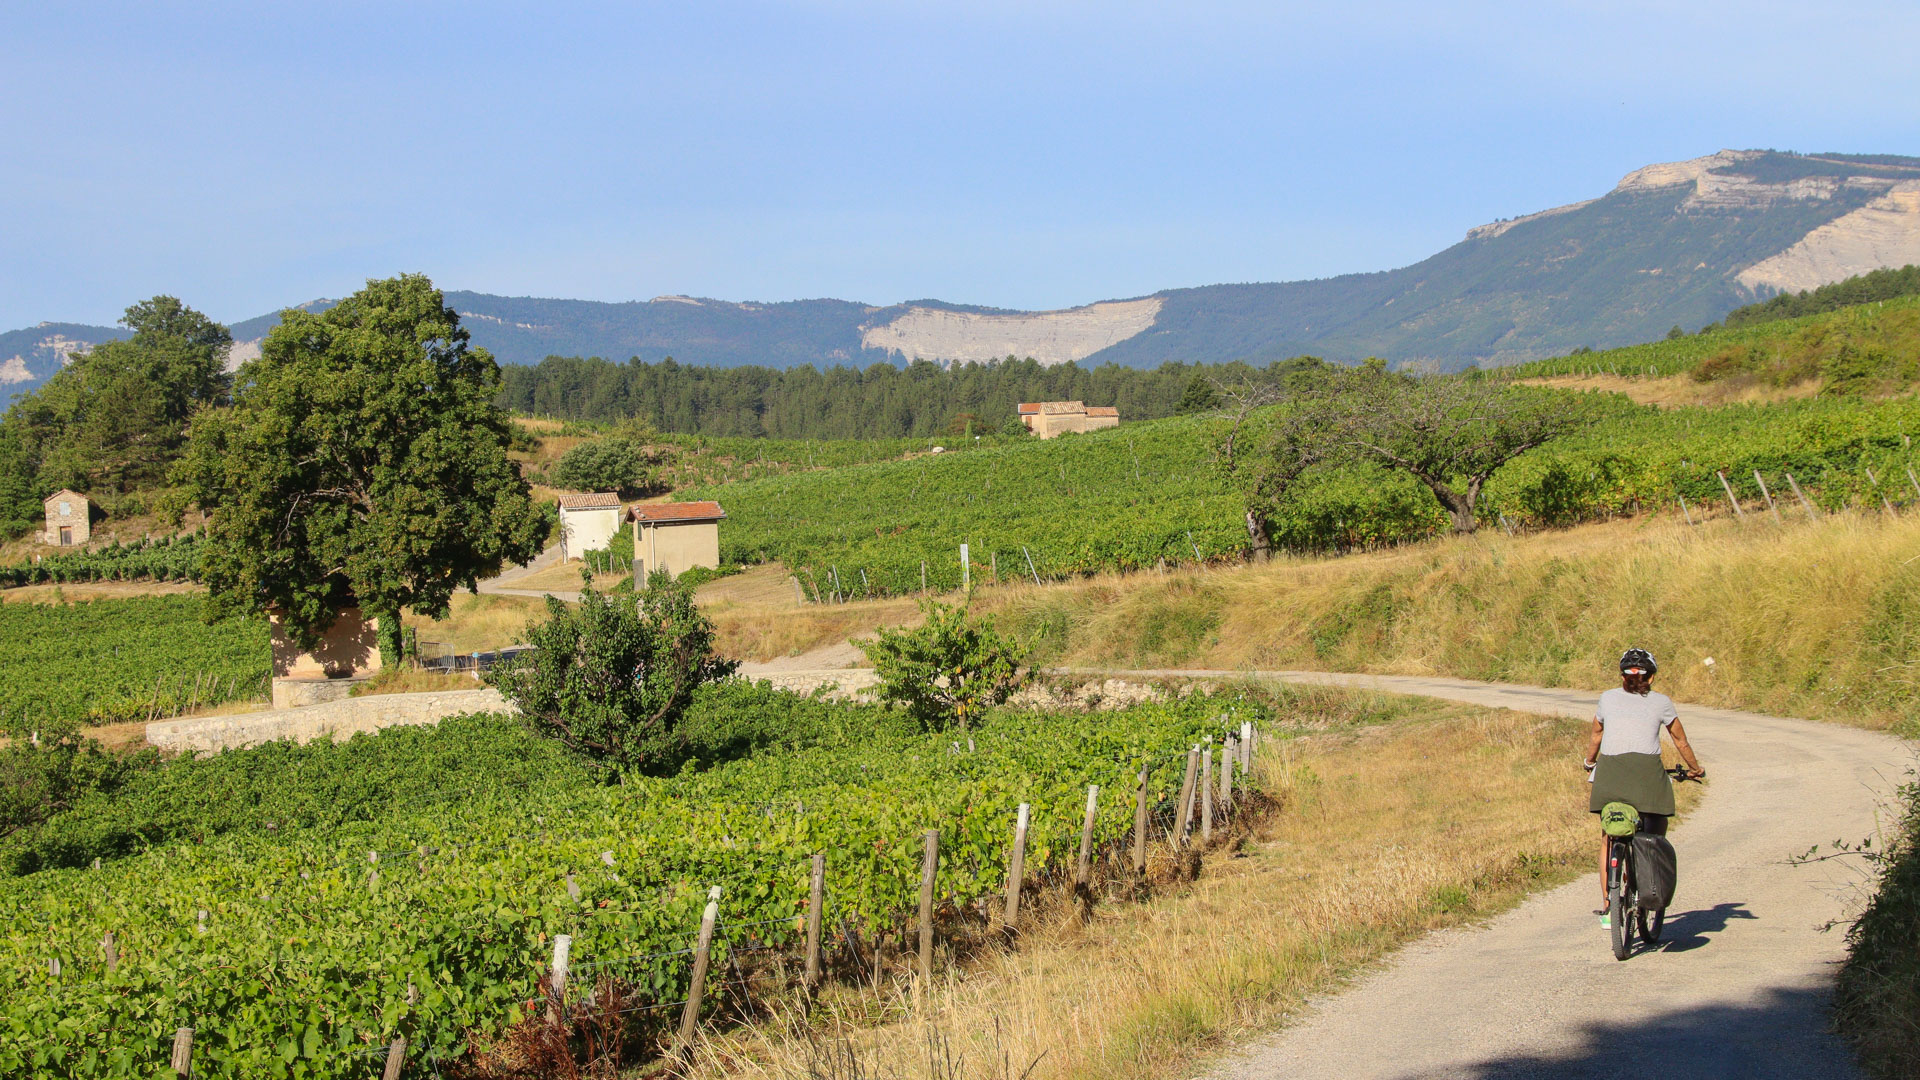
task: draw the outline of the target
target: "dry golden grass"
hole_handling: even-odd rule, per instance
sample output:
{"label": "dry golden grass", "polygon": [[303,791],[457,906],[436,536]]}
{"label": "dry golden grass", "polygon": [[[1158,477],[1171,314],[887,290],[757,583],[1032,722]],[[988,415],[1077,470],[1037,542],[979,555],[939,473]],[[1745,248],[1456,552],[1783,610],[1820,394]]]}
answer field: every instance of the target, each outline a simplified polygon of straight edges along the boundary
{"label": "dry golden grass", "polygon": [[403,625],[416,631],[419,642],[444,643],[457,652],[488,650],[519,642],[529,621],[536,618],[544,619],[546,609],[544,599],[530,597],[459,593],[452,598],[448,619],[436,621],[409,611],[402,615]]}
{"label": "dry golden grass", "polygon": [[135,596],[192,593],[205,594],[205,586],[184,582],[128,581],[29,585],[0,590],[0,602],[49,603],[70,603],[102,599],[115,599]]}
{"label": "dry golden grass", "polygon": [[862,601],[836,605],[797,604],[788,570],[778,564],[768,564],[704,584],[695,594],[703,612],[714,621],[720,654],[745,660],[764,661],[801,654],[867,634],[882,625],[899,625],[919,621],[918,601],[908,598]]}
{"label": "dry golden grass", "polygon": [[1521,384],[1576,390],[1592,390],[1619,393],[1638,403],[1665,408],[1690,407],[1715,407],[1738,404],[1762,404],[1816,397],[1821,387],[1821,379],[1813,378],[1780,387],[1750,376],[1737,376],[1701,383],[1686,375],[1651,377],[1595,375],[1591,376],[1558,376],[1518,380]]}
{"label": "dry golden grass", "polygon": [[383,670],[367,681],[352,689],[351,696],[357,697],[424,692],[475,690],[485,685],[470,672],[445,672],[401,667]]}
{"label": "dry golden grass", "polygon": [[1427,930],[1474,920],[1507,906],[1528,890],[1590,870],[1593,830],[1580,773],[1566,762],[1584,749],[1582,724],[1500,711],[1408,700],[1394,706],[1414,718],[1399,723],[1264,744],[1259,779],[1283,802],[1238,849],[1210,852],[1199,880],[1141,904],[1103,904],[1085,926],[1058,903],[1048,924],[1031,928],[1020,951],[996,953],[943,977],[927,1003],[917,1005],[903,980],[881,990],[840,988],[824,995],[809,1022],[792,1013],[711,1037],[702,1055],[701,1076],[806,1077],[810,1041],[837,1044],[869,1066],[864,1075],[913,1078],[926,1074],[928,1037],[944,1043],[961,1065],[954,1077],[999,1077],[1005,1059],[1015,1077],[1031,1061],[1035,1080],[1122,1080],[1192,1074],[1196,1056],[1279,1022],[1311,996],[1331,990],[1364,965]]}
{"label": "dry golden grass", "polygon": [[1658,687],[1682,700],[1825,719],[1879,728],[1920,723],[1920,518],[1843,514],[1816,523],[1718,519],[1693,527],[1659,516],[1511,538],[1494,531],[1339,559],[1285,559],[1263,567],[1101,579],[987,599],[1012,627],[1037,637],[1049,662],[1078,665],[1288,668],[1450,676],[1598,689],[1612,684],[1618,654],[1631,644],[1650,648],[1663,664]]}

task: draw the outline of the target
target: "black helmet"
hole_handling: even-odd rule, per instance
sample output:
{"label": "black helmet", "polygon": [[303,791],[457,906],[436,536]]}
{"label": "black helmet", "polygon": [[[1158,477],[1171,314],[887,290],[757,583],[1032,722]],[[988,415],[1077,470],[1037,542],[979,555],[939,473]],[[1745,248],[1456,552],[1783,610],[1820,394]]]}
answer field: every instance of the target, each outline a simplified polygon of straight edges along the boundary
{"label": "black helmet", "polygon": [[1620,658],[1620,668],[1623,673],[1630,669],[1636,668],[1643,670],[1650,676],[1656,673],[1658,669],[1654,658],[1651,653],[1646,650],[1635,647],[1627,650]]}

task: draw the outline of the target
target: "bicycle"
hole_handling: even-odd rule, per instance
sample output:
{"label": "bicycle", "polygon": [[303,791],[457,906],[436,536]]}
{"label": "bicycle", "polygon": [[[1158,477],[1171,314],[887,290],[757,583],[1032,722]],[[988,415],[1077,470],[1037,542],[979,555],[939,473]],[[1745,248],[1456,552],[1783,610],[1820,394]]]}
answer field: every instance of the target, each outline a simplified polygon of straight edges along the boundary
{"label": "bicycle", "polygon": [[[1633,863],[1633,839],[1632,835],[1610,838],[1608,868],[1609,928],[1612,951],[1617,961],[1624,961],[1632,952],[1636,933],[1644,946],[1658,945],[1664,926],[1665,908],[1645,909],[1640,907]],[[1683,765],[1676,765],[1667,772],[1676,783],[1694,779]]]}

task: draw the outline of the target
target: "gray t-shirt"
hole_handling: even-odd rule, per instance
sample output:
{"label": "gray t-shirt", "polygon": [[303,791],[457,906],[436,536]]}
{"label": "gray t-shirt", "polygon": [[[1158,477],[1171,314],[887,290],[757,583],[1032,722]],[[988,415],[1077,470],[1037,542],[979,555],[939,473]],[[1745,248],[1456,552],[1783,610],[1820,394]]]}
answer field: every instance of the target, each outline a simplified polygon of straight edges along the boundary
{"label": "gray t-shirt", "polygon": [[1599,701],[1596,716],[1603,726],[1600,755],[1633,754],[1657,754],[1661,753],[1660,732],[1678,718],[1672,699],[1663,694],[1651,692],[1643,696],[1616,688],[1604,692]]}

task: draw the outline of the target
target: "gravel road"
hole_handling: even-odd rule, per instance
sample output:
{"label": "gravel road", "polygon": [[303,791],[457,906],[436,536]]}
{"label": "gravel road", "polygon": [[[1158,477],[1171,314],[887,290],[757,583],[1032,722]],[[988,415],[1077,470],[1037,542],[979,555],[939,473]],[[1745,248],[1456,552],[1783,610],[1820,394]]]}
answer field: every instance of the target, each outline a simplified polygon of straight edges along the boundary
{"label": "gravel road", "polygon": [[[1217,1080],[1656,1077],[1672,1080],[1767,1077],[1846,1078],[1859,1076],[1845,1044],[1827,1032],[1831,981],[1844,949],[1843,930],[1821,927],[1856,910],[1863,897],[1849,859],[1794,867],[1787,859],[1838,839],[1858,841],[1876,832],[1875,812],[1915,761],[1913,747],[1889,736],[1832,725],[1681,704],[1679,710],[1711,781],[1700,806],[1671,833],[1680,855],[1679,887],[1661,948],[1616,962],[1597,923],[1598,873],[1532,898],[1479,928],[1439,933],[1412,945],[1351,987],[1317,1002],[1301,1020],[1238,1051],[1209,1075]],[[1590,718],[1597,693],[1434,678],[1261,671],[1256,676],[1359,687],[1581,718]],[[1171,671],[1113,672],[1138,677],[1243,675],[1247,673]]]}

